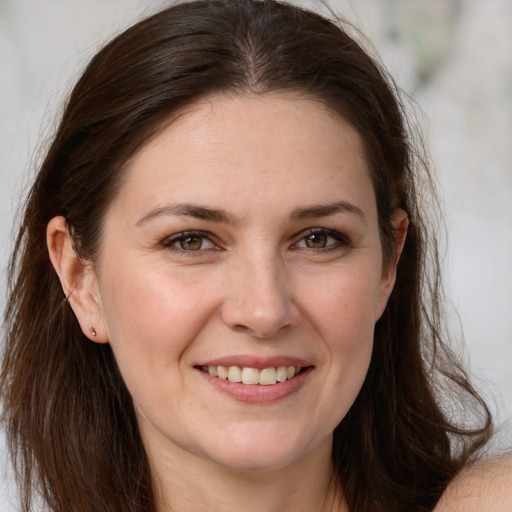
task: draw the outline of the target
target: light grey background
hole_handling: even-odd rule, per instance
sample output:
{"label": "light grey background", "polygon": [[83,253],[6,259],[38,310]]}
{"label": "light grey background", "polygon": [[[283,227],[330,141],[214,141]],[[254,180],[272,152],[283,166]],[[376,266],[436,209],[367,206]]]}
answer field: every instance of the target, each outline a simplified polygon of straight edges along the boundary
{"label": "light grey background", "polygon": [[[334,10],[355,23],[372,40],[400,86],[413,96],[426,112],[423,127],[430,142],[445,205],[448,233],[448,251],[445,261],[446,287],[449,298],[459,313],[464,330],[471,367],[501,423],[512,417],[512,63],[512,1],[504,0],[332,0],[328,3]],[[143,15],[156,11],[165,2],[148,0],[0,0],[0,269],[0,291],[5,288],[5,268],[12,243],[11,230],[18,202],[39,158],[37,151],[50,137],[58,111],[76,76],[103,42]],[[15,494],[7,472],[0,477],[0,509],[5,512],[16,511]],[[511,426],[506,424],[500,446],[510,446]],[[0,468],[4,466],[3,437],[0,436]],[[0,296],[0,310],[6,305],[3,291]]]}

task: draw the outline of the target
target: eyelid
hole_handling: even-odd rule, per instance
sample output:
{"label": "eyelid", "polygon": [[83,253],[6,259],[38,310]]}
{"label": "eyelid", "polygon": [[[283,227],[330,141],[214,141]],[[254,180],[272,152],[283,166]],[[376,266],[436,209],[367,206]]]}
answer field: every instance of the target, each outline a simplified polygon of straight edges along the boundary
{"label": "eyelid", "polygon": [[[177,253],[189,256],[196,256],[208,250],[215,250],[220,249],[219,243],[215,241],[216,237],[210,232],[193,230],[188,230],[168,236],[162,240],[161,245],[165,248],[170,249]],[[176,242],[187,237],[197,237],[209,241],[214,247],[201,248],[197,250],[188,250],[172,245]]]}
{"label": "eyelid", "polygon": [[[324,252],[339,249],[345,247],[353,247],[353,243],[348,236],[336,230],[319,227],[305,229],[292,238],[296,240],[290,248],[300,250],[304,249],[314,252]],[[176,253],[188,256],[198,256],[206,251],[216,250],[220,250],[221,248],[216,236],[210,232],[194,230],[188,230],[165,237],[160,244],[164,248],[173,250]],[[333,238],[336,242],[320,248],[299,247],[299,245],[307,236],[313,234],[321,234]],[[188,250],[172,245],[181,239],[195,236],[207,240],[213,247],[201,248],[197,250]]]}
{"label": "eyelid", "polygon": [[[293,249],[304,249],[312,251],[325,251],[335,249],[342,247],[353,247],[353,243],[348,236],[336,230],[325,228],[310,228],[301,232],[295,237],[297,240],[293,245]],[[338,243],[328,245],[325,247],[320,248],[298,247],[299,243],[304,241],[307,236],[314,234],[322,234],[334,238]]]}

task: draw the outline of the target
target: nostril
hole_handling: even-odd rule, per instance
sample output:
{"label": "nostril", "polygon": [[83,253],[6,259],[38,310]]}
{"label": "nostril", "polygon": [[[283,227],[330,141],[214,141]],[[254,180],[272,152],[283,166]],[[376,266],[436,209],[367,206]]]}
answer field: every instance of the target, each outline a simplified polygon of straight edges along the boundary
{"label": "nostril", "polygon": [[259,339],[264,339],[273,337],[282,330],[298,325],[300,318],[300,314],[298,309],[293,302],[284,297],[271,297],[265,302],[260,296],[260,299],[252,298],[244,302],[226,301],[221,308],[221,314],[224,324],[234,331],[247,334]]}
{"label": "nostril", "polygon": [[244,332],[242,333],[251,332],[253,331],[246,326],[241,324],[236,324],[231,327],[234,331],[239,332]]}

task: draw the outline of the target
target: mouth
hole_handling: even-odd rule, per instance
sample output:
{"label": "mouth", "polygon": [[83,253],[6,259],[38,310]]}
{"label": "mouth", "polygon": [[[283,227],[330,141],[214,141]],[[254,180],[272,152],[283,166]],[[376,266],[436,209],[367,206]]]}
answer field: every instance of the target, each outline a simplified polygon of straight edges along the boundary
{"label": "mouth", "polygon": [[288,366],[269,367],[261,369],[251,367],[212,365],[204,365],[198,368],[211,377],[216,378],[234,383],[239,383],[251,386],[257,385],[264,386],[270,386],[285,382],[292,379],[297,376],[306,369],[305,367],[288,365]]}
{"label": "mouth", "polygon": [[271,404],[295,395],[304,385],[309,379],[316,367],[306,360],[285,356],[270,358],[255,357],[250,355],[233,355],[199,363],[194,367],[207,383],[222,394],[244,404]]}

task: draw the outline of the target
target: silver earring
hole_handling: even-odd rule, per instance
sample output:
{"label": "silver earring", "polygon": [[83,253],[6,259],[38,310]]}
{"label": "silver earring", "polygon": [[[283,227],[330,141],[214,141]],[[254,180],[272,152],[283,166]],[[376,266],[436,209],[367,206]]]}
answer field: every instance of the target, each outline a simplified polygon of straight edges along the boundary
{"label": "silver earring", "polygon": [[97,333],[93,325],[92,327],[91,325],[90,330],[91,334],[94,338],[97,334]]}

